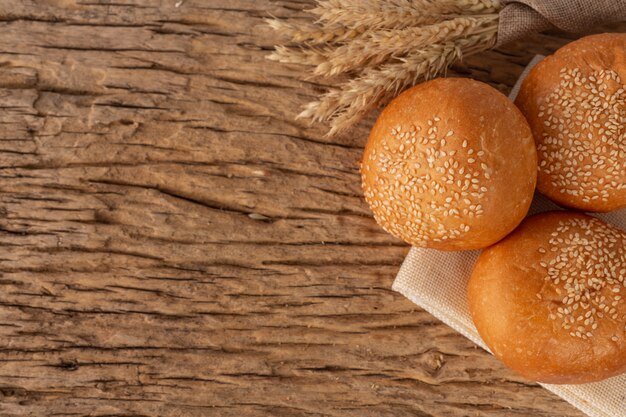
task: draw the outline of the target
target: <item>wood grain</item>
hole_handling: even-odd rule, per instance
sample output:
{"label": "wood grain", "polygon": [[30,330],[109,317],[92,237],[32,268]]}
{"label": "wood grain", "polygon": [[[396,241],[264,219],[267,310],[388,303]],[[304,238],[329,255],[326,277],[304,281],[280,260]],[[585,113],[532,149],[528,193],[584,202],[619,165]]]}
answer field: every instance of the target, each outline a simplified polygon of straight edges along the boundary
{"label": "wood grain", "polygon": [[[293,119],[302,105],[322,93],[324,86],[302,79],[307,69],[277,64],[264,58],[278,40],[262,21],[270,15],[305,22],[310,1],[213,0],[0,1],[0,248],[0,415],[5,416],[419,416],[582,416],[579,412],[546,391],[508,371],[493,358],[389,288],[408,247],[377,228],[361,196],[357,166],[373,115],[345,137],[326,138],[324,125],[309,127]],[[506,93],[533,55],[552,51],[572,38],[553,34],[471,58],[455,72],[486,81]]]}

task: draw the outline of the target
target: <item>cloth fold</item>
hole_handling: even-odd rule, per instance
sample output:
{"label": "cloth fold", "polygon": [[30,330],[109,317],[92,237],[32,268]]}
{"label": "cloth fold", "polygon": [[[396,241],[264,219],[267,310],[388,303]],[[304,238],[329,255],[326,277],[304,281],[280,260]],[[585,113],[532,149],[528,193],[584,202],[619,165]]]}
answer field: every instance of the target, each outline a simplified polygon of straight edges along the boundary
{"label": "cloth fold", "polygon": [[[447,252],[418,248],[412,248],[404,262],[393,284],[392,288],[463,335],[488,351],[475,328],[468,310],[466,296],[466,285],[479,251]],[[541,384],[546,388],[564,399],[591,417],[626,417],[626,374],[597,383],[577,385],[553,385]],[[626,231],[626,209],[596,216]],[[559,209],[555,204],[538,194],[533,201],[530,214]],[[521,82],[528,72],[542,57],[536,57],[527,67],[509,96],[513,99],[517,94]]]}
{"label": "cloth fold", "polygon": [[503,7],[500,14],[497,42],[497,46],[525,37],[531,34],[554,28],[560,29],[565,32],[579,33],[599,24],[626,21],[626,0],[502,0]]}

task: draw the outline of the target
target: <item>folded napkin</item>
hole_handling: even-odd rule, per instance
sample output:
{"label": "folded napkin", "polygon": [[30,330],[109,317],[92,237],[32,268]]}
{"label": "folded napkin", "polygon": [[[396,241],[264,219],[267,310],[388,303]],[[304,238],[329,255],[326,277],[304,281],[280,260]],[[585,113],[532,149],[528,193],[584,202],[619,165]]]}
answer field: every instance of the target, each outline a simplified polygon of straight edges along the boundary
{"label": "folded napkin", "polygon": [[[488,351],[475,328],[469,313],[466,298],[466,285],[479,251],[449,252],[418,248],[412,248],[404,262],[393,284],[392,288],[478,345]],[[626,374],[600,382],[578,385],[558,385],[540,384],[545,388],[561,397],[591,417],[626,417]],[[593,215],[626,231],[626,209],[611,213]],[[537,193],[530,210],[530,214],[561,209],[543,196]],[[532,67],[544,57],[537,56],[528,65],[510,95],[513,100],[516,96],[521,82]]]}

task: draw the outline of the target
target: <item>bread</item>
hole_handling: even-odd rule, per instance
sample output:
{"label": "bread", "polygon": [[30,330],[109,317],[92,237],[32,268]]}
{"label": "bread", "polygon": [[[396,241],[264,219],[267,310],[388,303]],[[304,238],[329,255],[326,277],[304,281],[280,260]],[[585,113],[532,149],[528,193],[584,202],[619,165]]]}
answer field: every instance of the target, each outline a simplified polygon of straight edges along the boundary
{"label": "bread", "polygon": [[534,67],[522,85],[516,103],[530,123],[537,145],[539,161],[538,190],[560,205],[587,211],[606,212],[626,207],[626,129],[623,124],[626,119],[626,34],[615,33],[589,36],[566,45]]}
{"label": "bread", "polygon": [[361,167],[364,194],[377,222],[387,231],[413,245],[444,250],[460,250],[481,248],[493,244],[511,232],[526,215],[532,199],[536,181],[536,152],[530,129],[522,114],[507,97],[484,83],[462,78],[442,78],[423,83],[406,91],[390,103],[375,123],[366,146]]}
{"label": "bread", "polygon": [[496,357],[528,379],[553,384],[571,384],[598,381],[626,371],[626,233],[593,217],[572,212],[550,212],[529,217],[509,236],[495,245],[484,250],[478,259],[468,285],[468,299],[470,311],[479,334]]}

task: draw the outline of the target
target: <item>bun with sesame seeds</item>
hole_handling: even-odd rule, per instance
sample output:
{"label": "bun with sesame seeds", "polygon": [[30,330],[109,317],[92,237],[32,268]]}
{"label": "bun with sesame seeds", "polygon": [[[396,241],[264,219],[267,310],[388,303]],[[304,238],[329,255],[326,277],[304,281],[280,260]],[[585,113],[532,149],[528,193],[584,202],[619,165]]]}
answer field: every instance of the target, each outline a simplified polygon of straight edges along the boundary
{"label": "bun with sesame seeds", "polygon": [[522,84],[516,103],[529,122],[537,145],[539,163],[538,190],[560,205],[587,211],[606,212],[626,207],[626,84],[626,34],[615,33],[588,36],[566,45],[536,65]]}
{"label": "bun with sesame seeds", "polygon": [[528,379],[551,384],[573,384],[597,381],[626,372],[626,233],[596,218],[573,212],[549,212],[529,217],[510,235],[495,245],[484,250],[478,259],[468,285],[469,308],[478,332],[493,354],[509,367]]}
{"label": "bun with sesame seeds", "polygon": [[503,238],[520,223],[528,211],[535,189],[537,166],[536,151],[530,129],[524,117],[508,98],[488,85],[474,80],[459,78],[440,78],[419,85],[408,90],[392,101],[380,115],[371,132],[365,150],[361,167],[364,194],[377,222],[387,231],[413,245],[444,250],[462,250],[484,248]]}

